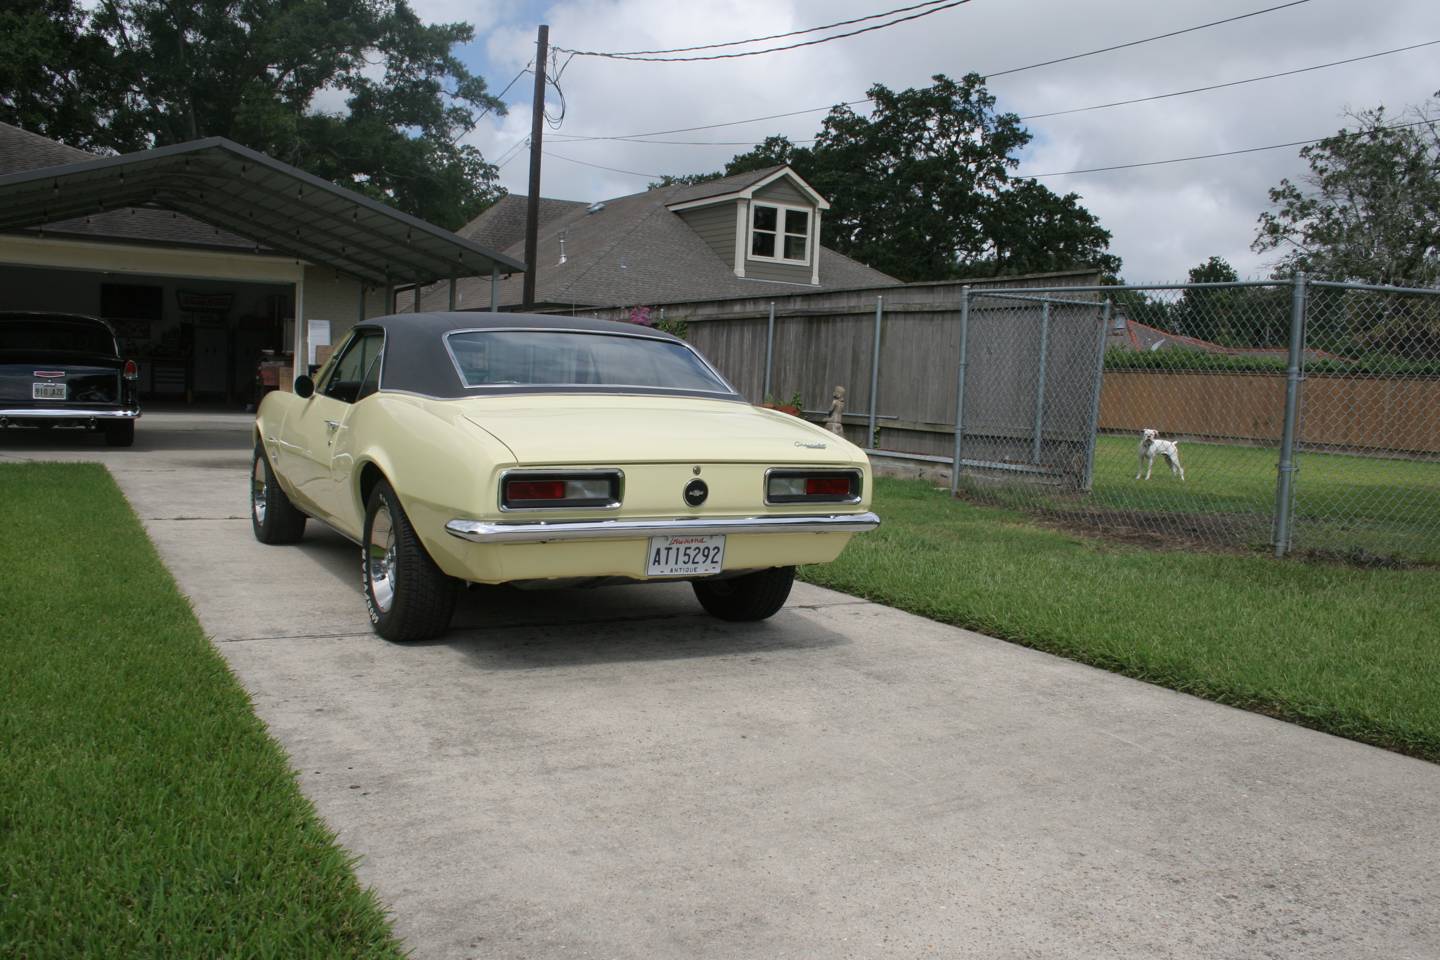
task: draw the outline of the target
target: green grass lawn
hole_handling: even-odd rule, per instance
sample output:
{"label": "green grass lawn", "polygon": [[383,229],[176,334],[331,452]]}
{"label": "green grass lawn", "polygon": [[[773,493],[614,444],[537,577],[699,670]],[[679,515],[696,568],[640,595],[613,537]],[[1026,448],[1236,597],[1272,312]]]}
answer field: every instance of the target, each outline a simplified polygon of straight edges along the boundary
{"label": "green grass lawn", "polygon": [[252,711],[249,701],[207,639],[106,470],[96,464],[0,464],[0,502],[5,503],[7,561],[0,569],[0,696],[0,956],[17,959],[97,957],[400,957],[402,953],[372,892],[360,889],[347,856],[301,794],[284,755]]}
{"label": "green grass lawn", "polygon": [[[1019,506],[1036,506],[1061,513],[1092,510],[1133,512],[1132,526],[1251,548],[1264,548],[1269,544],[1276,492],[1278,448],[1185,441],[1180,446],[1187,479],[1183,483],[1173,477],[1162,459],[1157,458],[1151,480],[1136,481],[1137,440],[1128,436],[1099,436],[1096,449],[1093,489],[1091,496],[1055,495],[1043,488],[1024,486],[986,493],[989,498]],[[1440,463],[1302,451],[1297,458],[1294,547],[1299,551],[1349,552],[1363,550],[1375,555],[1425,563],[1440,563]]]}
{"label": "green grass lawn", "polygon": [[924,482],[876,479],[874,501],[883,526],[854,540],[837,562],[802,571],[811,582],[1203,697],[1254,710],[1440,763],[1440,570],[1374,570],[1240,555],[1154,550],[1112,544],[1037,526],[1018,513],[961,502]]}

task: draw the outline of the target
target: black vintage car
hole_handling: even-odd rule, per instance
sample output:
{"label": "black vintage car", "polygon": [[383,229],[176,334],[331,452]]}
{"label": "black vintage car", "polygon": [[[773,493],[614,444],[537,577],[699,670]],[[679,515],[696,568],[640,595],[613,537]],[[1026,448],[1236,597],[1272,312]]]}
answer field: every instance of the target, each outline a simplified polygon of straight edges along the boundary
{"label": "black vintage car", "polygon": [[11,312],[0,311],[0,428],[71,426],[103,431],[107,443],[112,446],[133,445],[135,421],[140,415],[137,393],[138,368],[134,360],[121,359],[112,327],[98,318],[72,314]]}

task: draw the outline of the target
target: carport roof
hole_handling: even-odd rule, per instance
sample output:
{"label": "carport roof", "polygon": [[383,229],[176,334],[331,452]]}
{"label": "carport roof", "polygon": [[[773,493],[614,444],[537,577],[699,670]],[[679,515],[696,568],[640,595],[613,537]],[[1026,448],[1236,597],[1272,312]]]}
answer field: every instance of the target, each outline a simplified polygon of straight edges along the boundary
{"label": "carport roof", "polygon": [[226,139],[215,137],[124,155],[49,166],[0,176],[0,231],[27,228],[128,207],[157,207],[174,210],[255,242],[259,246],[341,271],[373,284],[427,283],[482,274],[523,272],[524,264],[458,235]]}

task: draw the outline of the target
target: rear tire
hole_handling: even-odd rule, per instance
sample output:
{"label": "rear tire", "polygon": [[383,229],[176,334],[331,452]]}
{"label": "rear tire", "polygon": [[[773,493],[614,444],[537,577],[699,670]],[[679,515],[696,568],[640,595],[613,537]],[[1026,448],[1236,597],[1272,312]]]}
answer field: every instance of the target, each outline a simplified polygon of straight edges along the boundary
{"label": "rear tire", "polygon": [[794,581],[795,566],[788,566],[766,570],[727,579],[703,580],[692,581],[692,586],[699,602],[708,613],[720,619],[733,622],[746,622],[764,620],[779,611],[786,602]]}
{"label": "rear tire", "polygon": [[376,484],[369,497],[362,541],[362,580],[369,617],[376,632],[385,639],[397,642],[410,642],[431,639],[445,632],[449,627],[457,595],[457,581],[443,573],[429,556],[410,523],[392,487],[383,479]]}
{"label": "rear tire", "polygon": [[135,420],[126,419],[108,423],[104,428],[106,446],[115,447],[129,447],[133,445],[135,432]]}
{"label": "rear tire", "polygon": [[307,518],[289,499],[279,485],[261,444],[256,444],[252,465],[251,502],[252,529],[257,540],[267,544],[285,544],[297,542],[302,538]]}

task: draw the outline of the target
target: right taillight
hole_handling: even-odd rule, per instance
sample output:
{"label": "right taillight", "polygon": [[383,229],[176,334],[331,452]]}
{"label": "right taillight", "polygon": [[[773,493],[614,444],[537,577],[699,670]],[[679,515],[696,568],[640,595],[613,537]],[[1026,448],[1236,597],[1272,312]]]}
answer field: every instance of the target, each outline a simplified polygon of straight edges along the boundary
{"label": "right taillight", "polygon": [[861,475],[859,471],[771,470],[766,478],[766,502],[774,504],[797,503],[829,503],[858,502],[861,495]]}
{"label": "right taillight", "polygon": [[125,361],[123,366],[122,375],[124,380],[133,381],[138,379],[138,366],[135,360],[131,359]]}

